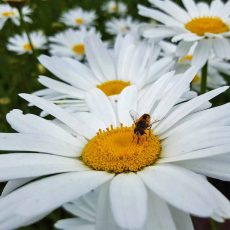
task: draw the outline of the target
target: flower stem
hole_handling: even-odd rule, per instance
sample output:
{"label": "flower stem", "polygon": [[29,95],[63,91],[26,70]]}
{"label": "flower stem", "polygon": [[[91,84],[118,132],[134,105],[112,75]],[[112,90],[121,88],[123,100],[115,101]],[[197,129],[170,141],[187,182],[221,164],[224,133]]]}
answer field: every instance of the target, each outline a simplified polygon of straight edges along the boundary
{"label": "flower stem", "polygon": [[32,51],[33,55],[35,55],[34,49],[30,35],[28,31],[27,30],[26,24],[23,17],[22,8],[20,7],[17,8],[19,13],[20,18],[20,22],[21,26],[24,31],[26,35]]}
{"label": "flower stem", "polygon": [[201,83],[200,94],[202,94],[206,92],[207,88],[207,78],[208,64],[208,60],[204,66],[203,66],[202,70],[201,79]]}

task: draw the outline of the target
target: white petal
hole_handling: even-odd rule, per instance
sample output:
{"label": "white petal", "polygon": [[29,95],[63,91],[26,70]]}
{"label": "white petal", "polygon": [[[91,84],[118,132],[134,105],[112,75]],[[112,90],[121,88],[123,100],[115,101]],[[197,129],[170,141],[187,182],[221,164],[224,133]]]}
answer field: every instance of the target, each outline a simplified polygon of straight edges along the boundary
{"label": "white petal", "polygon": [[183,4],[187,10],[191,17],[195,17],[198,16],[199,13],[195,3],[193,0],[182,0]]}
{"label": "white petal", "polygon": [[169,208],[172,216],[176,225],[176,229],[179,230],[194,230],[194,229],[193,225],[192,220],[189,214],[182,211],[174,207],[169,205]]}
{"label": "white petal", "polygon": [[95,171],[90,171],[88,172],[81,172],[67,173],[46,178],[45,178],[22,187],[9,195],[0,199],[0,207],[2,211],[0,218],[0,229],[12,229],[17,228],[21,226],[32,219],[46,212],[51,211],[57,208],[63,204],[72,200],[76,199],[109,180],[114,175],[103,172]]}
{"label": "white petal", "polygon": [[136,111],[137,109],[137,100],[138,94],[137,89],[135,86],[132,86],[125,88],[119,96],[118,101],[117,107],[119,122],[125,125],[132,125],[133,122],[130,115],[129,111],[132,110]]}
{"label": "white petal", "polygon": [[207,61],[209,57],[212,46],[212,39],[204,39],[200,41],[199,41],[194,51],[192,62],[192,65],[196,66],[201,68]]}
{"label": "white petal", "polygon": [[102,82],[113,79],[116,79],[116,72],[114,62],[109,52],[106,48],[104,44],[102,42],[98,37],[99,36],[90,36],[85,39],[86,56],[93,71],[97,78]]}
{"label": "white petal", "polygon": [[145,187],[143,183],[137,175],[133,173],[127,174],[120,174],[115,177],[111,182],[110,187],[110,196],[112,211],[115,219],[118,224],[121,228],[128,229],[135,229],[141,228],[144,224],[146,219],[147,211],[147,193]]}
{"label": "white petal", "polygon": [[92,91],[87,92],[86,97],[85,99],[91,113],[95,114],[106,126],[106,127],[110,127],[110,125],[112,125],[116,126],[116,119],[114,111],[111,103],[108,98],[101,90],[97,89],[90,90]]}
{"label": "white petal", "polygon": [[57,221],[54,226],[58,229],[69,230],[79,229],[82,230],[93,230],[95,229],[93,224],[87,221],[83,220],[79,218],[68,218],[70,219],[65,219]]}
{"label": "white petal", "polygon": [[44,119],[32,114],[28,114],[24,115],[23,114],[21,110],[17,110],[15,109],[8,113],[6,117],[7,120],[10,124],[12,128],[21,133],[29,133],[33,134],[36,133],[42,135],[48,135],[69,143],[73,145],[81,145],[81,144],[78,139],[74,138],[71,134],[66,131],[52,122]]}
{"label": "white petal", "polygon": [[156,165],[152,167],[149,167],[139,173],[144,182],[152,191],[172,205],[186,212],[202,217],[206,217],[211,215],[213,211],[216,207],[216,203],[213,199],[213,196],[209,193],[210,187],[209,183],[202,177],[185,169],[179,167],[163,164],[165,165]]}
{"label": "white petal", "polygon": [[46,135],[36,134],[31,134],[9,133],[0,133],[0,150],[13,151],[30,151],[48,153],[56,155],[68,156],[72,157],[77,156],[81,153],[83,146],[83,145],[78,147],[70,144],[66,142],[60,140]]}
{"label": "white petal", "polygon": [[178,165],[180,165],[184,167],[204,175],[218,179],[226,181],[230,181],[230,169],[229,165],[230,163],[230,159],[229,154],[223,154],[223,155],[206,158],[204,159],[190,160],[178,162],[175,163]]}
{"label": "white petal", "polygon": [[90,130],[90,127],[86,126],[88,125],[86,124],[81,121],[76,119],[71,115],[64,110],[50,102],[41,98],[37,97],[33,95],[25,94],[20,94],[20,96],[34,105],[35,105],[43,110],[47,112],[58,119],[64,123],[72,129],[81,135],[85,136],[85,137],[90,139],[92,137],[89,133],[88,130]]}
{"label": "white petal", "polygon": [[149,205],[148,212],[148,217],[146,226],[146,230],[151,230],[155,229],[160,230],[176,230],[176,226],[175,225],[171,214],[167,204],[166,203],[166,202],[159,197],[154,193],[151,191],[149,191],[148,202],[148,207]]}
{"label": "white petal", "polygon": [[82,162],[76,159],[72,159],[68,158],[44,154],[26,153],[18,153],[14,154],[0,154],[0,160],[1,164],[0,167],[0,181],[5,181],[14,179],[31,177],[35,177],[64,172],[78,171],[82,171],[89,170],[89,168],[85,166]]}
{"label": "white petal", "polygon": [[188,54],[189,51],[191,47],[194,43],[195,42],[191,42],[181,41],[180,42],[177,47],[176,52],[176,56],[181,57],[182,57]]}
{"label": "white petal", "polygon": [[228,59],[230,58],[230,45],[229,41],[223,38],[217,38],[215,39],[214,39],[213,43],[213,47],[214,51],[218,57],[225,59],[225,58]]}

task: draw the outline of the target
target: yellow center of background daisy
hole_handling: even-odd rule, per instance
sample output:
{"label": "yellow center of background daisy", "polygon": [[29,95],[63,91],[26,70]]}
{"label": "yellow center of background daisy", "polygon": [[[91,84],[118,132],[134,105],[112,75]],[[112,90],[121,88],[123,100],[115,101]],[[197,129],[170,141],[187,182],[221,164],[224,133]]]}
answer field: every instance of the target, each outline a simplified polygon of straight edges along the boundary
{"label": "yellow center of background daisy", "polygon": [[15,16],[15,12],[9,11],[5,11],[7,12],[3,12],[2,15],[4,17],[10,17]]}
{"label": "yellow center of background daisy", "polygon": [[121,93],[124,88],[126,88],[126,87],[131,85],[131,83],[129,81],[127,82],[119,80],[111,80],[113,81],[108,81],[99,85],[97,85],[97,89],[98,88],[101,90],[108,96],[116,95]]}
{"label": "yellow center of background daisy", "polygon": [[95,170],[111,172],[115,173],[130,172],[136,172],[142,169],[155,163],[159,156],[161,148],[159,139],[154,135],[152,131],[146,131],[146,135],[140,137],[139,143],[137,143],[137,137],[134,133],[134,127],[123,127],[121,124],[121,127],[115,128],[112,127],[106,131],[99,131],[95,137],[88,142],[84,149],[81,157],[83,162],[88,166]]}
{"label": "yellow center of background daisy", "polygon": [[72,50],[77,54],[82,55],[85,53],[85,48],[84,44],[78,44],[74,46],[73,46]]}
{"label": "yellow center of background daisy", "polygon": [[219,34],[221,33],[228,32],[229,30],[229,26],[223,22],[223,21],[221,18],[217,17],[205,16],[207,17],[202,17],[194,18],[185,25],[185,28],[193,33],[197,34],[197,35],[201,36],[205,35],[205,33]]}
{"label": "yellow center of background daisy", "polygon": [[23,49],[26,51],[32,51],[32,48],[30,44],[29,43],[25,43],[27,44],[24,44]]}
{"label": "yellow center of background daisy", "polygon": [[76,24],[81,25],[85,24],[84,23],[84,22],[83,18],[76,18],[75,20]]}

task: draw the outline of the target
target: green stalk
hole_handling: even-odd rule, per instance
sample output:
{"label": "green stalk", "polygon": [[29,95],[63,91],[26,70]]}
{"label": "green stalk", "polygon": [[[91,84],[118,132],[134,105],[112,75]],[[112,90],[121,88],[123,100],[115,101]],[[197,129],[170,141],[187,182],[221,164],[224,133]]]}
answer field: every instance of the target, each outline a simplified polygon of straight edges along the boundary
{"label": "green stalk", "polygon": [[208,64],[208,60],[204,66],[203,65],[201,76],[201,83],[200,94],[202,94],[206,93],[207,89],[207,80]]}
{"label": "green stalk", "polygon": [[19,13],[20,18],[20,22],[21,26],[25,33],[27,37],[29,44],[30,44],[33,55],[35,56],[34,48],[32,42],[32,40],[31,40],[29,32],[27,30],[26,24],[23,17],[22,8],[20,7],[17,8]]}

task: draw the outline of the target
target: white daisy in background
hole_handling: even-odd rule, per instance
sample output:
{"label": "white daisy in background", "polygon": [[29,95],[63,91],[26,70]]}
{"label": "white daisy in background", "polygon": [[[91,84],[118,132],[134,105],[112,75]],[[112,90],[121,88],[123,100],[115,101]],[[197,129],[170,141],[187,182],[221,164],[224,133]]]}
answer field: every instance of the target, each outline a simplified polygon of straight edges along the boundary
{"label": "white daisy in background", "polygon": [[132,18],[133,17],[129,16],[125,18],[118,18],[120,19],[114,18],[106,22],[106,29],[107,33],[111,34],[112,35],[125,35],[129,33],[137,34],[140,23]]}
{"label": "white daisy in background", "polygon": [[114,13],[116,13],[122,15],[126,13],[127,11],[127,5],[122,2],[118,2],[111,0],[112,1],[108,1],[103,4],[102,9],[104,11],[111,14]]}
{"label": "white daisy in background", "polygon": [[78,30],[69,29],[63,32],[59,32],[59,33],[49,38],[50,43],[49,47],[49,51],[52,55],[64,57],[73,57],[79,59],[77,60],[81,60],[84,58],[85,54],[85,48],[84,41],[85,37],[86,37],[90,35],[96,35],[96,29],[92,27],[89,29],[84,28],[86,27],[82,27]]}
{"label": "white daisy in background", "polygon": [[158,0],[149,0],[157,9],[152,9],[139,5],[138,7],[140,15],[149,17],[163,24],[146,30],[143,35],[149,38],[157,38],[172,37],[172,42],[179,42],[177,50],[177,54],[181,57],[185,56],[193,44],[196,44],[193,57],[192,64],[201,66],[202,67],[207,61],[211,51],[218,57],[222,59],[230,59],[230,42],[229,44],[230,30],[229,18],[230,12],[230,1],[224,3],[219,0],[215,0],[211,2],[210,6],[204,2],[196,3],[192,0],[182,0],[185,10],[175,3],[169,0],[160,1]]}
{"label": "white daisy in background", "polygon": [[[27,53],[32,53],[32,49],[27,37],[28,36],[24,33],[20,35],[15,35],[9,39],[7,46],[7,50],[15,52],[19,55]],[[37,32],[32,32],[30,33],[30,37],[32,42],[33,48],[38,50],[41,49],[46,49],[47,47],[46,45],[47,41],[46,37],[44,35],[41,31],[35,31]]]}
{"label": "white daisy in background", "polygon": [[72,9],[64,13],[61,18],[61,23],[62,21],[65,25],[75,27],[88,26],[93,25],[96,19],[96,15],[94,11],[85,11],[81,8],[77,8],[79,7]]}
{"label": "white daisy in background", "polygon": [[[209,59],[208,60],[209,65],[208,66],[208,72],[207,87],[211,89],[217,88],[221,86],[227,85],[227,83],[222,74],[230,75],[230,63],[221,59],[217,58],[213,55],[210,55]],[[188,54],[178,60],[178,62],[176,66],[176,72],[179,73],[186,71],[192,64],[193,55],[195,46],[193,46],[188,53]],[[161,41],[157,44],[162,48],[163,54],[163,56],[167,56],[168,57],[169,55],[173,56],[177,59],[175,55],[177,46],[171,43],[163,41]],[[192,82],[192,87],[197,90],[201,89],[200,88],[201,78],[201,72],[199,72],[194,78]]]}
{"label": "white daisy in background", "polygon": [[[21,111],[15,110],[6,115],[10,126],[20,133],[0,133],[0,149],[11,153],[0,155],[0,181],[8,181],[0,201],[0,229],[13,229],[24,225],[28,225],[41,219],[53,210],[68,202],[73,201],[93,190],[98,189],[99,195],[97,204],[96,229],[112,229],[118,226],[122,229],[163,229],[174,229],[191,222],[189,215],[179,211],[171,212],[172,207],[199,217],[211,217],[219,222],[230,217],[230,203],[222,194],[207,181],[204,175],[225,180],[230,180],[229,156],[230,146],[229,142],[230,126],[230,103],[214,108],[210,108],[209,100],[225,91],[228,87],[219,88],[185,102],[176,105],[179,99],[187,89],[197,71],[192,67],[177,81],[173,83],[166,93],[161,94],[172,80],[172,73],[167,73],[140,96],[136,86],[126,87],[119,96],[117,106],[113,105],[106,95],[98,89],[94,89],[86,94],[86,100],[90,112],[81,112],[72,114],[48,101],[33,95],[21,94],[24,99],[55,117],[61,125],[31,114],[23,115]],[[134,133],[133,121],[130,116],[129,110],[137,110],[140,114],[147,113],[151,115],[151,121],[159,121],[139,139]],[[173,219],[174,215],[177,219],[174,223]]]}
{"label": "white daisy in background", "polygon": [[[0,4],[0,29],[4,26],[5,22],[9,19],[11,19],[14,24],[18,25],[20,24],[20,20],[19,13],[17,9],[12,7],[7,4]],[[24,21],[30,23],[32,22],[29,16],[32,12],[32,11],[28,6],[24,6],[22,9],[22,13],[24,17]]]}
{"label": "white daisy in background", "polygon": [[114,49],[108,49],[96,35],[94,35],[85,39],[85,45],[86,59],[89,64],[83,64],[76,60],[57,57],[40,56],[39,60],[44,67],[45,67],[62,81],[58,81],[44,76],[39,76],[39,82],[48,88],[34,93],[73,111],[87,111],[88,109],[85,102],[85,92],[94,88],[98,88],[106,94],[111,100],[116,101],[117,97],[124,88],[130,85],[137,85],[139,90],[143,90],[148,87],[151,82],[155,81],[174,66],[175,63],[172,58],[164,58],[156,61],[160,49],[155,49],[147,43],[138,41],[133,36],[129,35],[125,37],[117,37]]}

